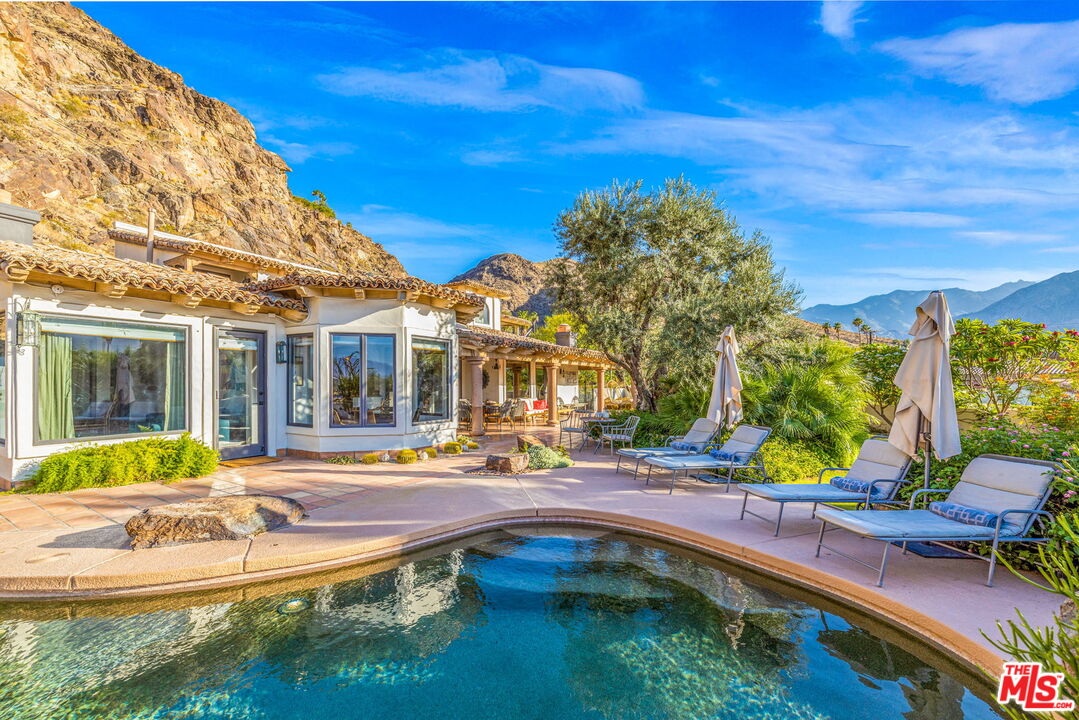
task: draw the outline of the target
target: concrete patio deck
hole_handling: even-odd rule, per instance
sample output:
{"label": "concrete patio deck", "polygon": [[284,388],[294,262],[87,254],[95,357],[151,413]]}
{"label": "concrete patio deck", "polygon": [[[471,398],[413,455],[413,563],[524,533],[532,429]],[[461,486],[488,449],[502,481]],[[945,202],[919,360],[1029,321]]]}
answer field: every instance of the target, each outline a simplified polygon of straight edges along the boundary
{"label": "concrete patio deck", "polygon": [[[445,457],[425,464],[360,466],[293,460],[219,472],[209,478],[170,485],[148,484],[59,495],[5,496],[0,503],[29,500],[34,508],[5,506],[0,510],[11,525],[0,544],[0,597],[24,598],[151,594],[234,584],[343,566],[393,555],[463,533],[520,522],[572,522],[598,525],[662,538],[717,554],[760,573],[787,580],[902,626],[964,661],[995,672],[1001,660],[980,632],[996,635],[995,623],[1014,618],[1017,607],[1035,624],[1047,623],[1062,601],[1001,570],[994,588],[984,587],[986,564],[971,560],[931,560],[893,552],[885,588],[875,588],[875,573],[830,553],[814,558],[818,522],[810,518],[809,508],[788,507],[781,537],[772,537],[774,526],[753,518],[737,520],[743,495],[710,485],[682,482],[671,496],[665,486],[646,486],[627,472],[616,473],[609,454],[575,453],[575,467],[510,476],[466,475],[462,470],[481,464],[484,452]],[[309,507],[310,518],[298,525],[245,540],[137,550],[130,550],[121,522],[142,507],[183,497],[270,491],[295,497]],[[830,534],[829,544],[875,563],[882,546],[840,531]],[[488,438],[484,451],[506,447],[508,436]]]}

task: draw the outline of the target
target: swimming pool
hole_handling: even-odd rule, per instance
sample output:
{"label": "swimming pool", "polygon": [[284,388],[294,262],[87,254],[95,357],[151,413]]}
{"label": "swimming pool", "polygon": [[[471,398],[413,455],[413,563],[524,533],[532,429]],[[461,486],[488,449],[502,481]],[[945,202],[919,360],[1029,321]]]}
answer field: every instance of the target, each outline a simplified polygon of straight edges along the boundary
{"label": "swimming pool", "polygon": [[759,720],[996,718],[993,708],[964,685],[961,672],[872,626],[819,608],[763,581],[751,581],[696,554],[615,533],[533,527],[488,533],[404,559],[403,564],[349,578],[284,582],[205,595],[137,603],[0,606],[0,716],[7,720],[98,719],[118,720],[339,718],[461,720],[465,718],[582,719],[738,718]]}

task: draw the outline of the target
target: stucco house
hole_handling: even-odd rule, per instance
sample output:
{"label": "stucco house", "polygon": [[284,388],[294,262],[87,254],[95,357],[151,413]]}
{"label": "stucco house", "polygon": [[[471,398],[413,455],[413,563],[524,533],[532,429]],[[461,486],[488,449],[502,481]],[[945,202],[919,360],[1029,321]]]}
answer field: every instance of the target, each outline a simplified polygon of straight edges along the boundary
{"label": "stucco house", "polygon": [[585,366],[603,371],[607,364],[601,353],[540,341],[503,329],[500,293],[482,286],[440,285],[415,278],[367,274],[348,275],[157,231],[150,247],[144,227],[117,223],[109,233],[116,247],[114,256],[32,244],[38,213],[0,202],[0,340],[4,340],[0,368],[0,486],[20,480],[44,457],[86,442],[110,442],[187,432],[218,449],[223,458],[289,454],[315,458],[437,445],[457,436],[459,399],[500,401],[550,396],[549,422],[556,420],[557,399],[582,402],[574,374]]}

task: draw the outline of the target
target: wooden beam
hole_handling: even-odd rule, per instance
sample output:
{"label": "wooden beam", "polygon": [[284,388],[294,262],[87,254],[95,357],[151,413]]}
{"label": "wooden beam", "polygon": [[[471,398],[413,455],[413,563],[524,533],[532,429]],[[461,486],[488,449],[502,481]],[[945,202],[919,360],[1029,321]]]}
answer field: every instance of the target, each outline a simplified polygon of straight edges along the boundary
{"label": "wooden beam", "polygon": [[262,305],[255,303],[239,303],[235,302],[230,304],[230,309],[235,312],[247,315],[252,315],[257,313],[260,309]]}
{"label": "wooden beam", "polygon": [[285,319],[291,322],[300,322],[306,319],[308,315],[306,312],[293,309],[284,309],[280,311],[280,315]]}
{"label": "wooden beam", "polygon": [[95,285],[95,290],[97,293],[105,295],[111,298],[120,298],[127,294],[128,286],[116,284],[100,282],[96,282]]}
{"label": "wooden beam", "polygon": [[280,290],[292,289],[296,293],[298,297],[303,297],[305,298],[317,296],[321,294],[321,290],[314,287],[302,285],[298,285],[288,288],[281,288]]}
{"label": "wooden beam", "polygon": [[418,297],[418,293],[411,291],[401,290],[397,292],[397,300],[402,303],[415,302]]}
{"label": "wooden beam", "polygon": [[364,288],[353,288],[353,295],[355,299],[366,299],[367,293]]}
{"label": "wooden beam", "polygon": [[199,306],[204,298],[190,295],[182,295],[172,294],[170,297],[171,302],[181,305],[188,308],[194,308]]}

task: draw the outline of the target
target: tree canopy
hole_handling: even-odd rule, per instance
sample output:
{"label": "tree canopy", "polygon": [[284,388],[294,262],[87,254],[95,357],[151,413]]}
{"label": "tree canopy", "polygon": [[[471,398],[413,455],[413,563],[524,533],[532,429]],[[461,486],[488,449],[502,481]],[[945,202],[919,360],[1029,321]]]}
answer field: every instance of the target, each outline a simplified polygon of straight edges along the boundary
{"label": "tree canopy", "polygon": [[642,182],[615,183],[603,189],[583,192],[570,208],[561,213],[555,225],[563,256],[576,262],[551,263],[549,281],[555,292],[557,308],[580,319],[587,327],[592,342],[629,375],[637,389],[639,408],[655,411],[662,379],[696,381],[711,374],[718,334],[730,323],[742,335],[762,333],[785,322],[785,316],[796,309],[801,292],[775,267],[769,240],[759,231],[747,236],[712,192],[699,189],[684,178],[668,179],[662,186],[645,192]]}

